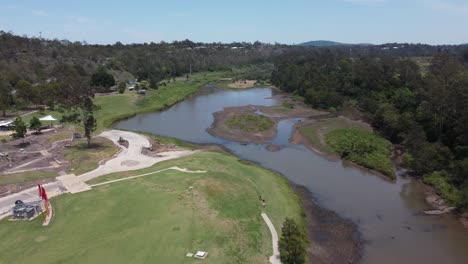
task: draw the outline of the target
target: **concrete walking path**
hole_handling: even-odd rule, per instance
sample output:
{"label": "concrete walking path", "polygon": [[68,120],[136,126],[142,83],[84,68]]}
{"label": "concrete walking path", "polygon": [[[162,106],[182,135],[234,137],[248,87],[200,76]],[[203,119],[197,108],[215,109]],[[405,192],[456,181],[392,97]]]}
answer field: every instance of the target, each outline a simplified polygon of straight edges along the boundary
{"label": "concrete walking path", "polygon": [[201,170],[196,171],[192,171],[182,168],[175,166],[152,172],[134,176],[127,177],[119,179],[108,181],[91,185],[89,186],[91,187],[95,187],[112,183],[124,181],[137,178],[143,177],[156,174],[164,171],[171,170],[175,170],[180,171],[186,173],[206,173],[206,171],[199,171]]}
{"label": "concrete walking path", "polygon": [[266,223],[271,233],[272,237],[273,254],[269,259],[270,263],[273,264],[281,264],[278,246],[278,241],[279,241],[277,232],[273,224],[265,213],[261,213],[261,215],[263,219]]}
{"label": "concrete walking path", "polygon": [[[142,154],[142,149],[150,147],[151,144],[147,138],[139,134],[131,132],[116,130],[111,130],[101,133],[99,136],[107,138],[113,141],[116,145],[121,147],[122,151],[117,154],[111,159],[100,165],[97,169],[79,176],[78,177],[84,182],[91,180],[100,176],[112,173],[126,171],[138,170],[153,166],[155,164],[162,161],[169,160],[197,153],[198,151],[185,150],[179,151],[161,152],[158,157],[152,157]],[[129,147],[127,148],[120,146],[118,142],[120,137],[129,142]]]}
{"label": "concrete walking path", "polygon": [[[122,149],[119,153],[99,166],[98,168],[92,171],[75,177],[77,181],[70,182],[70,185],[82,187],[79,182],[85,182],[101,176],[117,172],[138,170],[150,167],[159,162],[178,158],[194,154],[200,152],[199,150],[193,151],[189,150],[177,151],[172,151],[159,153],[160,157],[152,157],[142,154],[142,147],[150,147],[150,143],[148,139],[142,135],[131,132],[116,130],[111,130],[101,133],[99,136],[107,138],[111,140]],[[37,186],[4,197],[0,197],[0,216],[9,212],[16,200],[21,200],[25,202],[37,201],[39,198]],[[63,193],[63,186],[59,180],[43,185],[50,199]],[[129,142],[129,147],[128,149],[118,143],[120,136]],[[69,178],[61,180],[70,180]]]}

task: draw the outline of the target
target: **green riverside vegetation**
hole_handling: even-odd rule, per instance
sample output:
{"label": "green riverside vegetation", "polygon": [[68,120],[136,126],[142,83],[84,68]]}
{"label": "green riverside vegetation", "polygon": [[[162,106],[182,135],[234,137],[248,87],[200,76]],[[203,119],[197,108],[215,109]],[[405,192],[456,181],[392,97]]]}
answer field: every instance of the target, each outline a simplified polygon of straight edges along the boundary
{"label": "green riverside vegetation", "polygon": [[230,118],[225,122],[226,126],[232,129],[236,129],[248,132],[262,132],[272,128],[273,122],[267,117],[262,115],[250,114],[246,114],[242,115],[236,115]]}
{"label": "green riverside vegetation", "polygon": [[169,83],[165,86],[160,86],[158,90],[149,89],[145,95],[139,95],[133,91],[129,91],[123,94],[117,94],[106,96],[99,96],[94,99],[94,103],[100,108],[94,113],[97,120],[97,131],[101,131],[105,128],[110,128],[115,121],[131,117],[140,113],[155,111],[166,109],[175,104],[183,100],[187,97],[195,92],[205,84],[217,80],[223,76],[226,72],[204,72],[194,74],[188,79],[182,78]]}
{"label": "green riverside vegetation", "polygon": [[[41,225],[42,217],[26,222],[0,221],[0,236],[4,238],[0,242],[1,263],[27,263],[39,260],[45,263],[57,263],[66,261],[68,263],[131,263],[155,262],[162,263],[191,263],[196,259],[189,259],[185,256],[187,252],[207,251],[209,257],[202,263],[265,263],[272,253],[271,235],[267,226],[260,217],[262,210],[266,212],[278,231],[286,217],[294,219],[303,229],[304,222],[298,196],[293,192],[284,178],[277,174],[253,164],[241,162],[234,156],[212,152],[204,152],[195,155],[161,163],[144,170],[112,174],[93,181],[99,182],[156,171],[173,166],[180,166],[192,170],[206,170],[207,173],[193,174],[170,170],[141,178],[95,187],[90,191],[72,195],[68,194],[55,198],[52,202],[55,214],[51,224],[46,229]],[[263,209],[259,196],[266,200],[266,207]]]}
{"label": "green riverside vegetation", "polygon": [[392,163],[390,159],[392,148],[392,144],[383,138],[373,133],[355,129],[338,129],[328,133],[326,137],[327,144],[329,144],[333,150],[345,159],[349,160],[370,169],[375,170],[393,179],[396,178]]}

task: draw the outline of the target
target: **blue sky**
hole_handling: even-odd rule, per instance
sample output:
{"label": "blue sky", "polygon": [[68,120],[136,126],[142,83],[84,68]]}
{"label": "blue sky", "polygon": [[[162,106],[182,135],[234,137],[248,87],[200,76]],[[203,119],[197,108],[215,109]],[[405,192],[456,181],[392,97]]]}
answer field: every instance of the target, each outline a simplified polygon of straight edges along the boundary
{"label": "blue sky", "polygon": [[36,0],[0,0],[0,29],[22,35],[38,36],[41,31],[43,37],[84,41],[91,43],[105,44],[120,41],[124,43],[135,43],[180,40],[188,38],[194,41],[212,42],[253,41],[258,40],[263,42],[298,43],[311,40],[331,40],[352,43],[371,43],[402,42],[440,44],[453,44],[468,43],[468,0],[300,0],[238,0],[234,1],[196,0],[145,1],[93,0],[68,1]]}

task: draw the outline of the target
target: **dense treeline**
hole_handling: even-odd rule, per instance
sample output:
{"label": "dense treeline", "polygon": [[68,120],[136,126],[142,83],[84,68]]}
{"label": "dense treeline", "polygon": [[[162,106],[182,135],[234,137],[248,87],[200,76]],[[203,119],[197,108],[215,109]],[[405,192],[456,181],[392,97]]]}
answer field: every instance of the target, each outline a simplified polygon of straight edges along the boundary
{"label": "dense treeline", "polygon": [[[16,110],[21,109],[34,105],[47,106],[53,110],[55,105],[62,103],[62,97],[85,90],[88,97],[88,90],[92,92],[106,92],[118,83],[134,78],[147,81],[149,87],[157,89],[162,80],[169,80],[176,77],[200,71],[226,70],[235,65],[262,63],[272,57],[283,52],[288,46],[277,44],[273,45],[258,43],[196,43],[188,40],[182,41],[122,45],[119,41],[112,45],[91,45],[80,42],[70,42],[66,40],[50,40],[34,38],[21,37],[8,32],[0,31],[0,110],[4,116],[7,109]],[[78,83],[74,75],[75,72],[88,83]],[[76,71],[64,72],[68,68]]]}
{"label": "dense treeline", "polygon": [[281,52],[288,47],[284,45],[271,45],[258,42],[252,43],[232,43],[228,44],[216,43],[196,43],[189,40],[182,41],[136,44],[123,45],[120,41],[112,45],[90,45],[83,42],[70,42],[66,40],[49,40],[23,37],[2,31],[0,31],[0,75],[8,81],[13,86],[21,79],[34,83],[49,79],[55,66],[59,64],[78,64],[90,74],[97,71],[98,67],[103,66],[109,70],[119,72],[125,71],[133,74],[136,78],[148,80],[154,84],[165,78],[180,76],[187,73],[208,70],[215,70],[226,69],[232,65],[253,63],[262,61]]}
{"label": "dense treeline", "polygon": [[464,64],[468,62],[466,57],[443,52],[435,54],[427,68],[423,69],[414,59],[389,56],[379,57],[352,57],[334,53],[312,51],[305,54],[286,54],[277,59],[271,81],[285,91],[297,93],[305,98],[306,102],[317,108],[328,109],[348,109],[353,107],[362,111],[378,132],[395,144],[401,144],[406,148],[405,163],[415,175],[421,175],[425,181],[435,186],[445,198],[460,208],[468,208],[468,71]]}

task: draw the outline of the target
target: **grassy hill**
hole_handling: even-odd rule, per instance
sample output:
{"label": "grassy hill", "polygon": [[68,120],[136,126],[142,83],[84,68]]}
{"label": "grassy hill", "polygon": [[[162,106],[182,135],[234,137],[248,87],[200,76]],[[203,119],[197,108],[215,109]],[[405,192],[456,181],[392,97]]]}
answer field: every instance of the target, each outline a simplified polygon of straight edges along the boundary
{"label": "grassy hill", "polygon": [[[11,222],[6,220],[0,221],[0,236],[5,239],[0,240],[0,263],[182,263],[202,263],[197,259],[184,257],[186,253],[201,250],[209,252],[208,258],[203,263],[267,263],[268,256],[272,254],[271,236],[267,227],[260,215],[261,211],[265,210],[279,231],[285,217],[292,217],[302,224],[301,210],[298,198],[288,185],[284,177],[252,164],[239,161],[236,157],[218,153],[206,152],[181,159],[158,164],[150,168],[139,171],[114,174],[97,180],[101,181],[149,172],[177,165],[194,170],[208,170],[203,174],[189,174],[171,170],[145,177],[96,187],[90,191],[73,195],[67,194],[52,200],[55,216],[50,226],[42,227],[42,217],[29,222]],[[266,199],[267,207],[263,209],[259,200],[260,195]]]}

